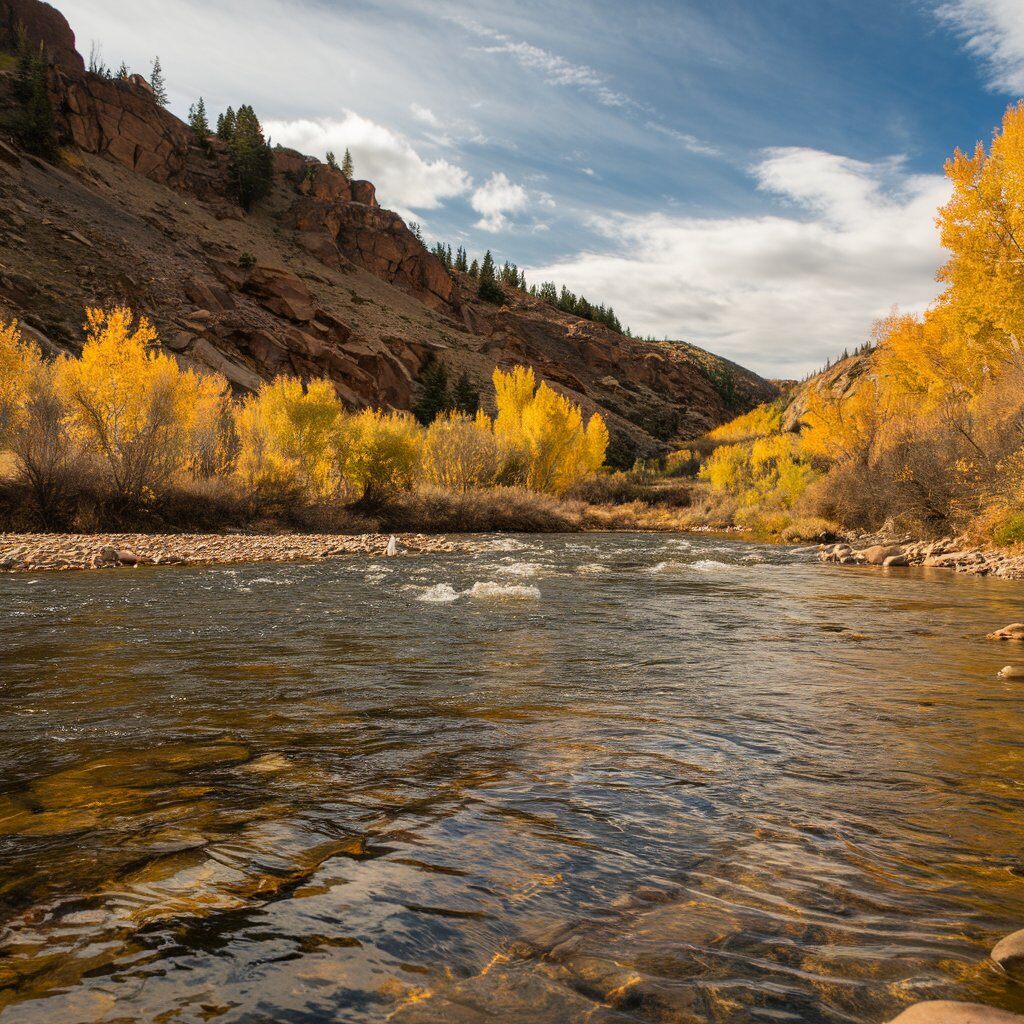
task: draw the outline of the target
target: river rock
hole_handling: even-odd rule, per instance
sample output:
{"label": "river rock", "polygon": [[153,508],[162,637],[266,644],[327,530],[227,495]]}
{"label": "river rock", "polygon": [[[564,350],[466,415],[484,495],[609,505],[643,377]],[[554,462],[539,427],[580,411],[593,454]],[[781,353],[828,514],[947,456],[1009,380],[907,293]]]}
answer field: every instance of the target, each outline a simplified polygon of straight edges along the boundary
{"label": "river rock", "polygon": [[1003,628],[987,635],[987,639],[993,640],[1024,641],[1024,623],[1012,623]]}
{"label": "river rock", "polygon": [[891,1021],[891,1024],[1024,1024],[1024,1016],[976,1003],[937,1000],[918,1003],[904,1011]]}
{"label": "river rock", "polygon": [[[1002,939],[993,949],[991,955],[992,960],[1009,973],[1019,976],[1024,978],[1024,928]],[[1024,678],[1024,670],[1020,670],[1020,678]]]}
{"label": "river rock", "polygon": [[907,555],[901,553],[886,557],[882,563],[884,567],[909,567],[910,561]]}
{"label": "river rock", "polygon": [[129,549],[121,549],[116,552],[116,556],[119,563],[126,566],[133,566],[138,564],[141,560],[139,556]]}
{"label": "river rock", "polygon": [[862,551],[861,554],[866,563],[872,565],[885,565],[888,558],[904,555],[902,547],[894,545],[874,545]]}
{"label": "river rock", "polygon": [[1024,667],[1008,665],[1003,668],[997,673],[999,677],[1010,679],[1024,679]]}

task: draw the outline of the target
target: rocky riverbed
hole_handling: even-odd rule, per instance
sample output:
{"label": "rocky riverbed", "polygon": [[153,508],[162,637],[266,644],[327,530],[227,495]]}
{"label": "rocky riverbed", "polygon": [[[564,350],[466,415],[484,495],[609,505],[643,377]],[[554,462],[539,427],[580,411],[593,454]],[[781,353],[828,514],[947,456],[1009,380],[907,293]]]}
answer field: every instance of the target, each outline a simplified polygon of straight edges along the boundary
{"label": "rocky riverbed", "polygon": [[[379,534],[347,535],[313,534],[181,534],[177,535],[159,534],[0,534],[0,571],[60,571],[90,569],[133,568],[146,565],[178,565],[319,560],[352,555],[385,556],[390,536]],[[418,554],[455,551],[460,544],[444,536],[417,534],[401,534],[396,537],[397,554]]]}
{"label": "rocky riverbed", "polygon": [[970,543],[966,536],[958,536],[931,541],[895,540],[886,540],[875,537],[823,546],[819,547],[819,558],[824,562],[846,565],[867,565],[891,568],[918,566],[953,569],[970,575],[993,576],[1009,579],[1024,579],[1024,555],[997,550],[980,549]]}

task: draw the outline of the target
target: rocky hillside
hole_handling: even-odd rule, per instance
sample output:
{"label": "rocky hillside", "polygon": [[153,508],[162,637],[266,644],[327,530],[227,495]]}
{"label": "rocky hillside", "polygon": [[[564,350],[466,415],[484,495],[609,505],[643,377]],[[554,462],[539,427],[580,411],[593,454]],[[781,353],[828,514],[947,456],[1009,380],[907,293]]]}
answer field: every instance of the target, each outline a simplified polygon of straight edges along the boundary
{"label": "rocky hillside", "polygon": [[[493,366],[528,363],[591,411],[605,414],[614,437],[612,452],[620,463],[662,450],[672,441],[691,437],[776,394],[775,386],[746,370],[687,344],[641,342],[563,312],[512,288],[501,307],[477,300],[475,282],[446,268],[428,252],[397,214],[379,207],[373,186],[292,150],[274,149],[275,179],[271,194],[247,214],[228,196],[227,153],[219,139],[200,147],[188,126],[158,104],[143,78],[112,79],[86,72],[67,21],[57,10],[37,0],[0,0],[0,319],[18,318],[48,351],[76,350],[85,305],[126,302],[155,321],[163,342],[183,363],[218,369],[241,392],[278,373],[330,377],[347,403],[410,407],[420,373],[431,355],[443,360],[453,374],[466,370],[485,394]],[[20,151],[2,125],[14,123],[14,53],[19,25],[50,54],[49,84],[62,150],[55,165]]]}

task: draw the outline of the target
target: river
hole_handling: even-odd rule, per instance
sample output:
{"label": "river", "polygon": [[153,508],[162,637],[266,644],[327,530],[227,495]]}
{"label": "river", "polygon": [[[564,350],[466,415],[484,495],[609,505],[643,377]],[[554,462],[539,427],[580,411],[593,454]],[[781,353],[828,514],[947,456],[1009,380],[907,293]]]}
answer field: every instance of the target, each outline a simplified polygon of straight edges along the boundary
{"label": "river", "polygon": [[945,570],[872,570],[818,565],[814,553],[712,538],[614,534],[482,538],[475,555],[0,576],[0,1022],[446,1022],[887,1021],[908,1003],[927,998],[975,999],[1022,1012],[1024,993],[984,961],[993,941],[1024,924],[1024,684],[995,676],[1024,651],[984,640],[985,633],[1023,617],[1024,584],[958,576]]}

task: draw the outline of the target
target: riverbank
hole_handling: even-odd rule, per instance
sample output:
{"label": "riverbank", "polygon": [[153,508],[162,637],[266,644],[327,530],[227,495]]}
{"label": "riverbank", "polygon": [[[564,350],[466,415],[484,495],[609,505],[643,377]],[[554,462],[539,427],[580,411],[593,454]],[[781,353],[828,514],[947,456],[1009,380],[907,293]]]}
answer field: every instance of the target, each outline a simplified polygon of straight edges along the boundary
{"label": "riverbank", "polygon": [[[355,535],[308,534],[166,534],[107,533],[103,534],[0,534],[0,571],[64,571],[89,569],[132,568],[142,565],[189,565],[318,560],[354,555],[385,556],[390,536],[374,533]],[[398,554],[421,554],[455,551],[459,544],[446,536],[405,533],[396,536]]]}
{"label": "riverbank", "polygon": [[900,568],[912,566],[950,569],[970,575],[991,576],[1007,579],[1024,579],[1024,555],[1004,550],[979,548],[971,544],[967,536],[952,536],[933,541],[915,541],[905,538],[900,540],[876,536],[832,544],[819,546],[819,557],[822,562],[846,565],[866,565],[887,568]]}

